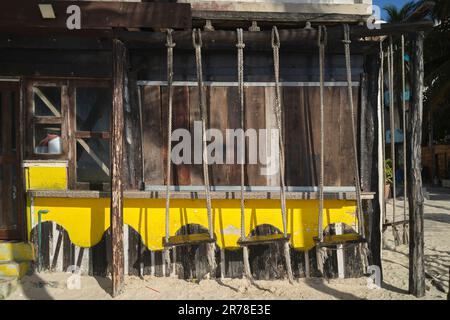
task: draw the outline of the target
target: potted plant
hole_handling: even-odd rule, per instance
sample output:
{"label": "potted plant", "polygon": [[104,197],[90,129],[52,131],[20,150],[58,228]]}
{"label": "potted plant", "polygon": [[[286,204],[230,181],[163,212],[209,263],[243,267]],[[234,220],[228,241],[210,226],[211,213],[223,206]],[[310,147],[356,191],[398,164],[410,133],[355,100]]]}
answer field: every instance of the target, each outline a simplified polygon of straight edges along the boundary
{"label": "potted plant", "polygon": [[391,185],[393,181],[393,175],[392,160],[390,159],[386,159],[385,162],[385,190],[384,188],[385,195],[385,199],[388,199],[390,195]]}

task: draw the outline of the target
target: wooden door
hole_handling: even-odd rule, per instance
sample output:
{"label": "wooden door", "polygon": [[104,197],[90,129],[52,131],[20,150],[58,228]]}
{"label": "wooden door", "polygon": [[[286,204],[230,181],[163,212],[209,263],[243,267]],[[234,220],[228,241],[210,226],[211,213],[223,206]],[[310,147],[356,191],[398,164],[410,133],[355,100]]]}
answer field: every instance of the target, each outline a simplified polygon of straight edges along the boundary
{"label": "wooden door", "polygon": [[22,215],[22,204],[20,170],[20,151],[19,116],[20,88],[19,83],[13,82],[0,82],[0,240],[12,240],[21,239],[23,234]]}

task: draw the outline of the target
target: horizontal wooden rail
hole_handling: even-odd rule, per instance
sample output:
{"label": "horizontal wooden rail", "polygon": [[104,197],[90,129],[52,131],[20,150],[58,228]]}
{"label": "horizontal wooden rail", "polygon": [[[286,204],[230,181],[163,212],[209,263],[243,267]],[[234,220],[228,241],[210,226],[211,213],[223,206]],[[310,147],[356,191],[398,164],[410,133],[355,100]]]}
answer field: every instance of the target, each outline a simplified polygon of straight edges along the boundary
{"label": "horizontal wooden rail", "polygon": [[[32,197],[41,198],[86,198],[90,199],[103,198],[110,198],[110,193],[105,191],[61,190],[29,190],[28,195]],[[124,198],[133,199],[165,199],[166,195],[165,191],[124,191]],[[245,191],[244,194],[245,199],[279,199],[281,193],[277,192],[250,191],[252,192]],[[318,200],[318,192],[287,192],[285,197],[289,200]],[[205,192],[200,192],[175,191],[171,193],[171,199],[205,199]],[[324,198],[330,200],[356,200],[356,192],[334,192],[332,193],[325,193]],[[240,199],[240,192],[211,191],[211,199],[226,200]],[[362,192],[362,199],[372,199],[375,194],[370,192]]]}

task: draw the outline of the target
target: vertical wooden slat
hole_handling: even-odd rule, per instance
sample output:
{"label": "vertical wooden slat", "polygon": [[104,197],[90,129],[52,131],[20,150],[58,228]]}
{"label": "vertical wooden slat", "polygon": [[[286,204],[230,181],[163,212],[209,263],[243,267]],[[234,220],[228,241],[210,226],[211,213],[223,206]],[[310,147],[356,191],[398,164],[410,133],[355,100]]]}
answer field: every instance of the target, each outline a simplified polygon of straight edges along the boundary
{"label": "vertical wooden slat", "polygon": [[[132,189],[136,190],[141,188],[142,180],[142,160],[141,143],[136,143],[141,141],[140,118],[138,95],[137,78],[136,72],[132,71],[127,71],[127,74],[125,86],[126,91],[125,100],[125,131],[126,133],[124,137],[125,148],[124,161],[125,161],[124,168],[124,173],[126,178],[125,185],[128,189]],[[127,64],[129,65],[129,58],[128,56]]]}
{"label": "vertical wooden slat", "polygon": [[161,95],[159,86],[142,86],[142,114],[143,118],[142,122],[143,128],[143,143],[144,165],[144,180],[146,184],[162,185],[164,182],[163,156],[161,151],[163,150],[163,140],[161,124]]}
{"label": "vertical wooden slat", "polygon": [[284,119],[284,129],[285,155],[286,185],[296,186],[304,184],[305,164],[305,154],[302,154],[302,140],[304,136],[301,131],[301,126],[299,126],[300,119],[300,110],[299,105],[300,95],[300,89],[296,87],[284,87],[282,91],[283,97]]}
{"label": "vertical wooden slat", "polygon": [[354,161],[350,161],[353,157],[352,141],[351,124],[351,120],[347,89],[342,87],[337,90],[339,90],[339,96],[340,116],[340,120],[341,126],[339,127],[340,133],[340,160],[341,184],[347,186],[354,185]]}
{"label": "vertical wooden slat", "polygon": [[24,90],[23,81],[21,81],[19,86],[17,86],[16,96],[15,103],[15,110],[17,110],[16,123],[17,132],[16,135],[16,145],[17,161],[16,165],[17,175],[17,199],[18,205],[17,209],[18,219],[18,223],[20,230],[20,234],[19,238],[22,240],[27,240],[27,224],[25,223],[26,219],[26,212],[25,208],[26,204],[26,200],[25,187],[23,182],[24,180],[24,171],[22,167],[22,161],[24,158],[24,152],[25,140],[24,127],[25,123],[24,110],[25,105],[24,102]]}
{"label": "vertical wooden slat", "polygon": [[[267,130],[266,145],[266,154],[270,157],[270,161],[275,162],[270,165],[276,167],[274,168],[279,168],[279,154],[274,154],[275,150],[270,146],[274,146],[278,144],[277,136],[272,137],[271,132],[272,129],[277,129],[275,115],[273,111],[273,107],[275,90],[274,87],[264,87],[265,107],[265,127],[268,131]],[[267,185],[272,186],[279,186],[279,174],[275,171],[274,174],[266,176],[266,181]]]}
{"label": "vertical wooden slat", "polygon": [[[225,137],[225,130],[227,126],[228,109],[227,104],[227,87],[213,87],[209,87],[209,95],[207,95],[207,101],[209,124],[206,128],[217,129],[222,132],[222,137]],[[228,179],[229,169],[223,164],[210,164],[211,172],[211,185],[220,186],[228,185]],[[219,144],[217,150],[221,149],[223,155],[222,160],[225,161],[225,148]],[[207,144],[215,143],[212,141]]]}
{"label": "vertical wooden slat", "polygon": [[[246,87],[244,91],[245,103],[245,129],[255,129],[257,138],[259,141],[259,129],[263,129],[266,127],[265,92],[264,87]],[[249,143],[247,139],[246,148],[246,185],[264,186],[267,184],[267,180],[266,176],[261,174],[261,166],[258,160],[258,149],[254,142]],[[256,156],[257,164],[249,164],[250,152],[255,152],[254,156]],[[257,142],[261,144],[261,141]]]}
{"label": "vertical wooden slat", "polygon": [[301,120],[299,124],[301,130],[300,134],[297,138],[302,141],[303,165],[302,169],[304,178],[303,185],[318,185],[318,174],[320,151],[320,108],[320,100],[319,96],[320,92],[318,88],[302,87],[300,90],[300,108],[302,109],[301,116]]}
{"label": "vertical wooden slat", "polygon": [[[325,109],[324,112],[324,151],[325,157],[324,165],[325,173],[324,182],[326,186],[337,186],[341,185],[341,172],[338,159],[347,163],[351,158],[351,154],[346,154],[343,158],[340,148],[340,137],[341,133],[340,130],[341,126],[346,124],[341,124],[340,114],[341,108],[334,102],[339,100],[339,88],[335,87],[325,87],[324,94]],[[351,144],[351,136],[346,136],[343,138]],[[344,170],[352,174],[347,168]],[[349,121],[347,127],[351,126]],[[347,119],[349,119],[349,114],[347,114]],[[351,133],[351,130],[347,132]]]}
{"label": "vertical wooden slat", "polygon": [[124,88],[124,66],[126,49],[124,45],[120,40],[114,39],[113,42],[113,98],[112,121],[111,160],[111,227],[112,249],[112,295],[117,296],[122,291],[124,282],[124,263],[123,240],[123,187],[121,174],[123,161],[123,148],[124,112],[123,108],[124,104],[124,96],[123,92]]}
{"label": "vertical wooden slat", "polygon": [[[14,223],[13,218],[12,193],[12,162],[1,166],[3,173],[1,182],[3,186],[2,191],[2,200],[3,206],[1,214],[2,214],[7,229],[11,229]],[[8,90],[3,91],[1,96],[2,116],[2,146],[3,148],[2,153],[5,155],[11,155],[12,151],[11,149],[12,145],[12,128],[11,121],[13,109],[11,103],[11,92]]]}
{"label": "vertical wooden slat", "polygon": [[[238,87],[227,87],[227,125],[226,129],[234,130],[240,128],[240,108],[238,99]],[[228,164],[226,165],[228,176],[228,185],[240,185],[240,166],[237,161],[237,139],[234,140],[233,148],[231,148],[232,143],[225,137],[225,147],[224,162],[232,154],[234,155],[234,159],[232,164]]]}
{"label": "vertical wooden slat", "polygon": [[[195,135],[194,134],[194,126],[196,121],[200,121],[201,118],[200,113],[200,108],[198,102],[198,87],[189,87],[189,127],[192,139],[191,147],[192,149],[192,164],[190,168],[190,177],[191,185],[203,185],[203,181],[202,164],[194,164],[194,153],[199,151],[201,159],[201,142],[200,145],[200,150],[197,151],[194,146]],[[201,135],[201,131],[197,133]]]}
{"label": "vertical wooden slat", "polygon": [[[189,89],[186,85],[182,87],[173,87],[173,130],[180,129],[185,129],[189,130],[189,118],[190,114],[189,107]],[[174,172],[174,183],[178,185],[190,185],[190,165],[185,163],[184,164],[176,165]],[[164,99],[162,105],[167,111],[167,99]],[[163,123],[163,128],[167,128],[167,124]],[[173,146],[178,143],[173,143],[172,146]]]}

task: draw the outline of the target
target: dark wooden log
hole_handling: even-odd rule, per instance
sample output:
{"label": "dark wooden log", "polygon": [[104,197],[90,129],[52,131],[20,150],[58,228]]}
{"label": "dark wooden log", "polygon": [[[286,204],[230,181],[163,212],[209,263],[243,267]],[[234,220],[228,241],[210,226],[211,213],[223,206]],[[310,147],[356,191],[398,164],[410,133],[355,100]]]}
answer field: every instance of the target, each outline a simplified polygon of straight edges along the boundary
{"label": "dark wooden log", "polygon": [[113,99],[112,122],[111,159],[111,229],[112,251],[112,295],[117,296],[121,291],[123,287],[124,275],[123,227],[123,183],[122,179],[123,149],[124,115],[124,65],[126,57],[126,50],[124,44],[119,40],[113,40]]}
{"label": "dark wooden log", "polygon": [[425,277],[424,254],[424,245],[423,204],[424,200],[422,188],[421,165],[422,114],[423,110],[423,81],[424,73],[423,52],[424,32],[418,32],[413,42],[412,77],[412,98],[409,117],[407,148],[407,178],[410,182],[408,186],[409,214],[409,237],[410,241],[409,252],[409,292],[417,297],[421,297],[425,295]]}
{"label": "dark wooden log", "polygon": [[377,132],[378,122],[378,116],[377,112],[378,102],[378,78],[380,63],[378,56],[367,56],[365,63],[365,73],[362,80],[361,87],[361,111],[360,140],[361,174],[361,182],[362,190],[366,192],[368,191],[375,192],[375,197],[364,201],[364,212],[366,224],[366,232],[370,251],[369,260],[371,265],[378,265],[382,271],[381,258],[381,212],[379,204],[378,167],[378,136]]}
{"label": "dark wooden log", "polygon": [[[420,21],[422,22],[408,23],[385,24],[379,29],[368,29],[367,26],[353,26],[350,31],[351,40],[355,40],[364,37],[387,35],[392,35],[412,32],[420,30],[427,30],[433,27],[433,23],[429,21]],[[279,31],[279,34],[282,48],[291,46],[312,47],[317,46],[317,29],[284,29]],[[236,35],[235,31],[228,31],[221,30],[205,32],[202,35],[203,48],[219,48],[235,46],[236,42]],[[157,47],[163,47],[165,44],[165,34],[162,32],[139,32],[117,31],[116,36],[124,41],[147,43]],[[246,47],[262,49],[271,49],[271,31],[266,31],[254,32],[248,31],[244,31],[243,36]],[[173,33],[173,40],[177,44],[177,48],[183,48],[192,49],[191,31],[177,31]],[[328,27],[328,46],[338,45],[342,48],[343,30],[342,26]],[[358,42],[356,41],[352,46]]]}

